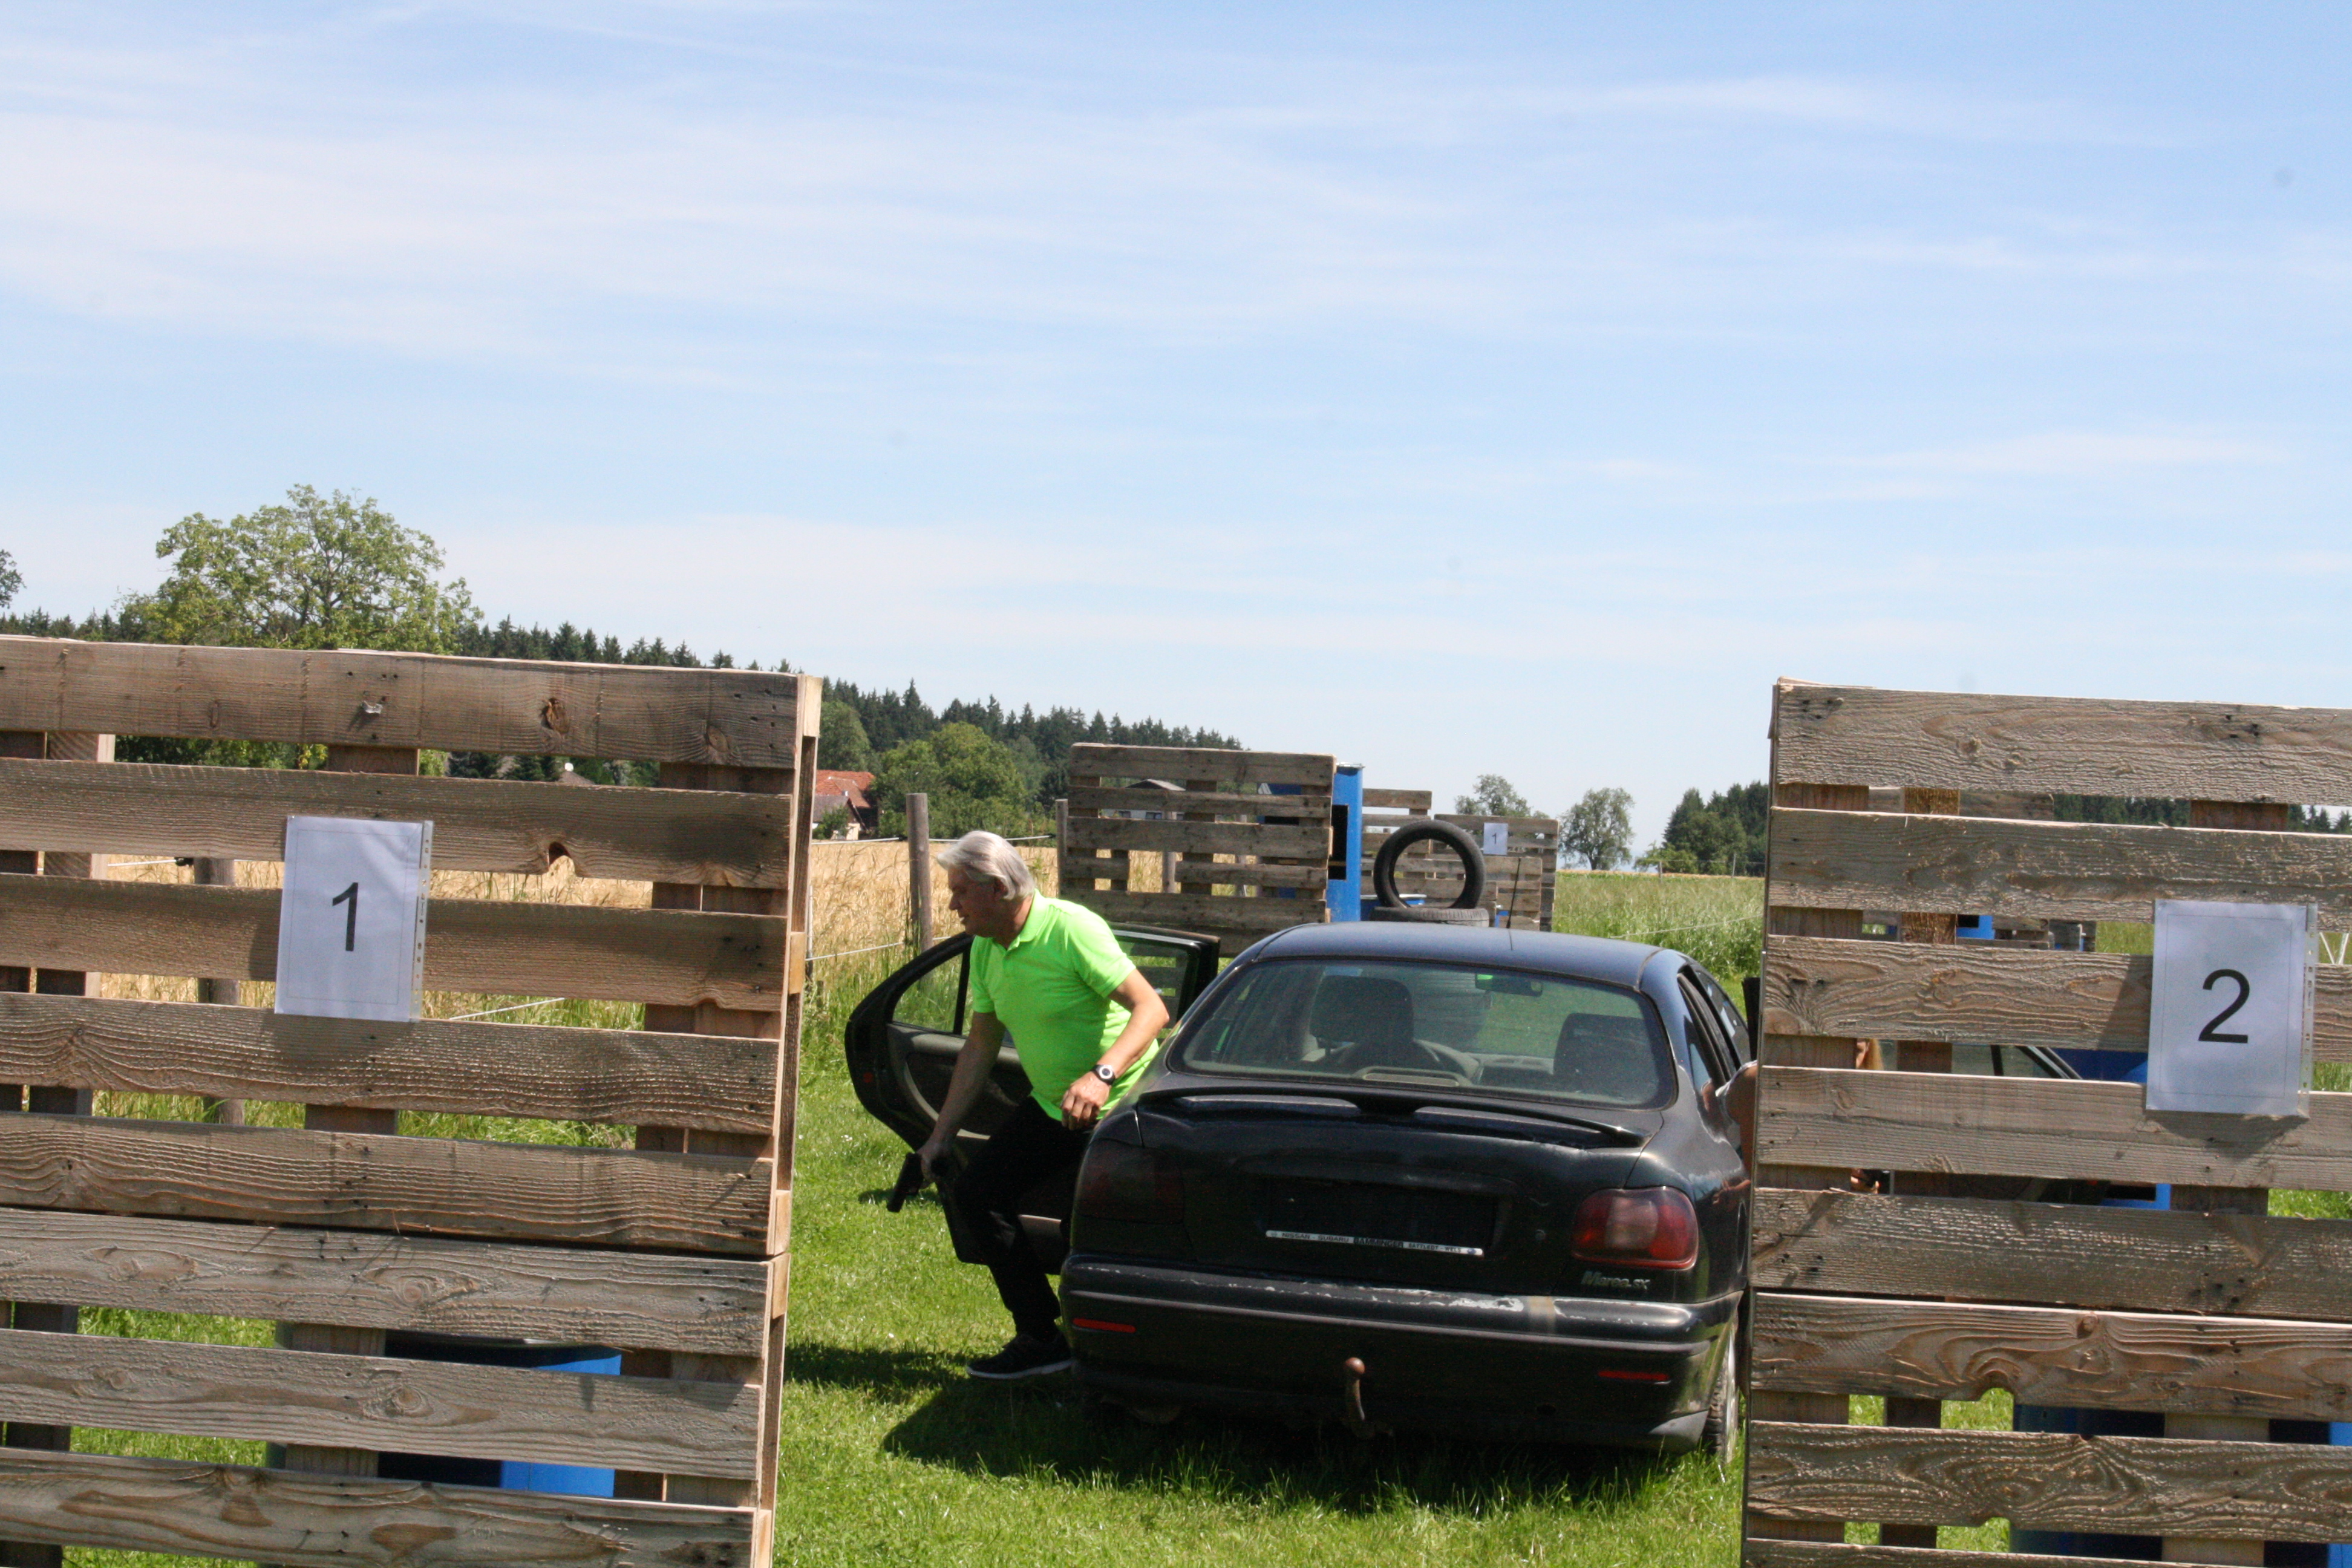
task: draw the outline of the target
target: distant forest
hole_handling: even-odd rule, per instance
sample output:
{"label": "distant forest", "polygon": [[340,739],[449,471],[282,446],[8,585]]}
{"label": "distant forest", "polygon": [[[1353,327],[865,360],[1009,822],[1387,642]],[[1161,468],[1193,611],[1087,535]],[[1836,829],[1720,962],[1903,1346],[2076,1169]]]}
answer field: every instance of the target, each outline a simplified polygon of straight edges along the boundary
{"label": "distant forest", "polygon": [[[911,682],[901,692],[827,679],[820,746],[821,766],[871,772],[884,753],[955,723],[971,724],[1008,748],[1034,784],[1040,810],[1066,793],[1070,747],[1078,742],[1237,749],[1240,741],[1213,730],[1171,725],[1150,718],[1131,721],[1069,707],[1011,710],[992,695],[982,700],[956,700],[935,710]],[[457,631],[453,651],[463,656],[670,667],[761,669],[758,659],[741,663],[723,649],[704,658],[685,643],[639,637],[630,643],[567,623],[553,629],[506,620],[471,623]],[[134,625],[109,611],[79,619],[32,611],[0,616],[0,632],[99,641],[137,639]],[[548,777],[560,771],[563,759],[506,759],[461,753],[449,759],[451,773],[472,776]],[[193,762],[195,743],[147,741],[129,742],[119,752],[126,761]],[[649,769],[581,761],[581,771],[603,783],[648,783]],[[790,673],[791,663],[780,658],[765,668]]]}

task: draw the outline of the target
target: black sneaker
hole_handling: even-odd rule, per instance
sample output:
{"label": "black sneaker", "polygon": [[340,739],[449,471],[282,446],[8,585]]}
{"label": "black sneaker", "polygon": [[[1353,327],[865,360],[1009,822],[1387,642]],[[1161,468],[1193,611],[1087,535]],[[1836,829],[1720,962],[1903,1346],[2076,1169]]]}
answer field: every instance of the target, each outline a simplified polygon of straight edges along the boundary
{"label": "black sneaker", "polygon": [[1017,1334],[1000,1352],[967,1365],[968,1375],[981,1380],[1009,1381],[1055,1373],[1069,1370],[1073,1364],[1073,1354],[1059,1332],[1044,1337]]}

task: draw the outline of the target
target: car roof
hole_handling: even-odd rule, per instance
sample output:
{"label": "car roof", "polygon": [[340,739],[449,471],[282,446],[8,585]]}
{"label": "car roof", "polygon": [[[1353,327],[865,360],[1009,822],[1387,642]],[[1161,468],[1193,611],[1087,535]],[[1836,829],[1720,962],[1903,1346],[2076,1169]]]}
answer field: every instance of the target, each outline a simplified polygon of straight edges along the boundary
{"label": "car roof", "polygon": [[1253,951],[1255,958],[1331,958],[1405,960],[1536,970],[1566,974],[1630,988],[1637,987],[1642,971],[1653,956],[1666,950],[1649,944],[1609,938],[1404,921],[1363,921],[1296,926],[1278,932]]}

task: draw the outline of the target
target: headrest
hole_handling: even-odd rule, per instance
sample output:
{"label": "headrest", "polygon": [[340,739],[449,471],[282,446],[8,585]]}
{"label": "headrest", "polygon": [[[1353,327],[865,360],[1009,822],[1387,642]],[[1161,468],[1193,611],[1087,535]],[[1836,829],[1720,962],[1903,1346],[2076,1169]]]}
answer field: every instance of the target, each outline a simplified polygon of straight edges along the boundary
{"label": "headrest", "polygon": [[1413,1037],[1413,1005],[1411,992],[1399,981],[1373,977],[1327,975],[1320,982],[1312,1006],[1309,1029],[1319,1041],[1379,1047],[1409,1043]]}

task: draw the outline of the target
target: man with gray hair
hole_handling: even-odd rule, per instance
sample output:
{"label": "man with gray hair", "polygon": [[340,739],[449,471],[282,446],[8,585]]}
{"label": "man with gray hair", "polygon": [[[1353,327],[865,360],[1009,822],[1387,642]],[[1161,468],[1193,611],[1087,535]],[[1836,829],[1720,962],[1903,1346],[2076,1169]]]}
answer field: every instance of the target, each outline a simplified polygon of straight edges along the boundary
{"label": "man with gray hair", "polygon": [[1010,1380],[1059,1372],[1072,1364],[1054,1290],[1021,1229],[1020,1198],[1044,1179],[1075,1176],[1087,1134],[1104,1111],[1130,1091],[1157,1051],[1158,1035],[1170,1019],[1165,1004],[1122,950],[1102,917],[1080,905],[1041,895],[1026,862],[1010,842],[991,832],[966,833],[936,857],[948,874],[950,905],[972,937],[969,971],[970,1026],[932,1132],[919,1152],[927,1172],[935,1172],[976,1103],[1008,1034],[1016,1041],[1033,1091],[995,1132],[955,1184],[958,1207],[970,1222],[1016,1331],[1003,1350],[967,1368],[978,1379]]}

